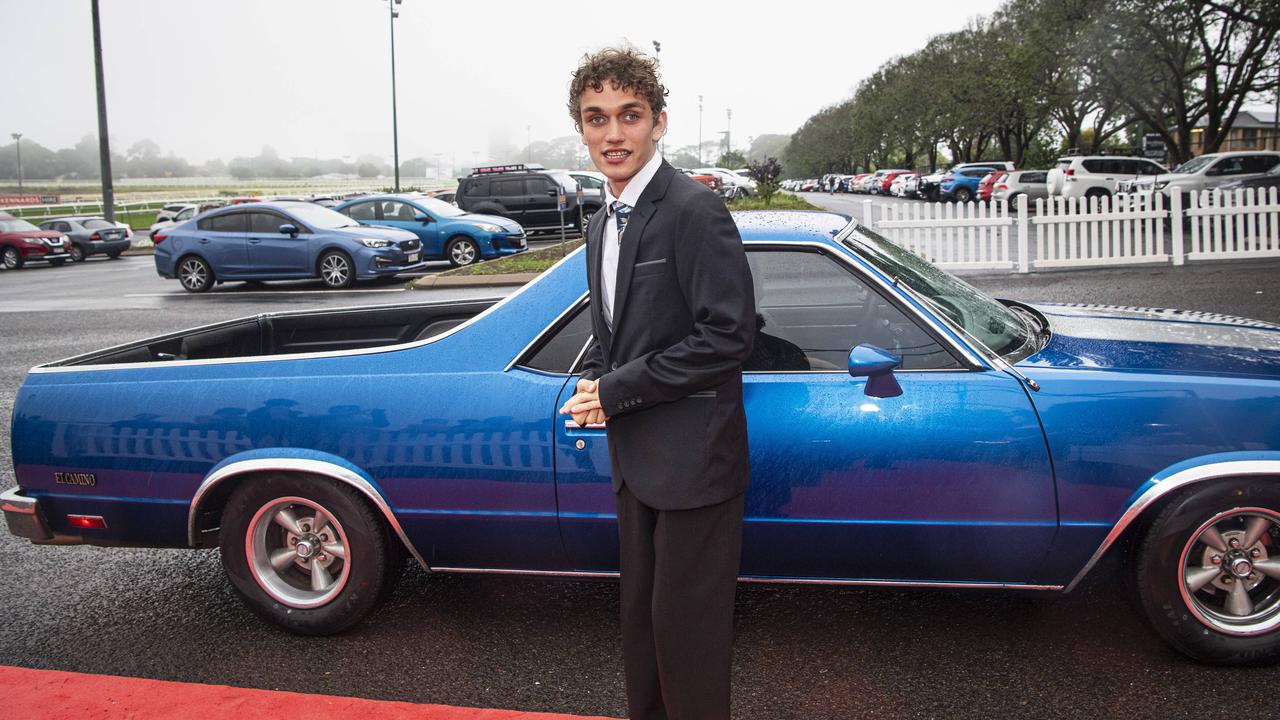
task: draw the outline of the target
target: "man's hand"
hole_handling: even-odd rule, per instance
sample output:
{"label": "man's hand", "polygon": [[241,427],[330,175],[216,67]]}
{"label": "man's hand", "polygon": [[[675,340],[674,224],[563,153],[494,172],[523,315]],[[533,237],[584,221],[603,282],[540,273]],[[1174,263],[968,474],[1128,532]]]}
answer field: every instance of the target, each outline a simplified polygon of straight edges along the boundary
{"label": "man's hand", "polygon": [[580,426],[604,423],[607,419],[601,406],[598,391],[598,381],[579,379],[576,386],[575,393],[560,410],[560,414],[570,414],[575,422]]}

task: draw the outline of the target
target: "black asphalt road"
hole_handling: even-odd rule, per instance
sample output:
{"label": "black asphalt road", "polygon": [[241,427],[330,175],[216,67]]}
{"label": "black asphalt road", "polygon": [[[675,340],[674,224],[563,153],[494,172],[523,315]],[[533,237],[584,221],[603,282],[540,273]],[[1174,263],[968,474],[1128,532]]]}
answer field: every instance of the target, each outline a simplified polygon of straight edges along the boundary
{"label": "black asphalt road", "polygon": [[[216,551],[35,547],[0,532],[0,664],[419,702],[621,716],[624,712],[615,584],[490,576],[432,576],[410,567],[390,603],[369,621],[336,638],[295,638],[263,624],[241,607],[222,575]],[[737,718],[946,718],[967,717],[1124,718],[1280,718],[1280,668],[1224,669],[1196,665],[1171,651],[1151,633],[1129,599],[1117,567],[1109,563],[1072,595],[743,585],[738,594],[734,686]],[[227,286],[207,296],[189,297],[151,273],[148,257],[0,273],[0,475],[0,488],[13,486],[7,421],[24,371],[34,364],[151,334],[276,308],[400,301],[425,295],[374,284],[336,295],[295,282],[250,289]],[[1203,309],[1280,322],[1280,261],[968,278],[989,292],[1021,299]],[[476,289],[471,296],[506,293]]]}

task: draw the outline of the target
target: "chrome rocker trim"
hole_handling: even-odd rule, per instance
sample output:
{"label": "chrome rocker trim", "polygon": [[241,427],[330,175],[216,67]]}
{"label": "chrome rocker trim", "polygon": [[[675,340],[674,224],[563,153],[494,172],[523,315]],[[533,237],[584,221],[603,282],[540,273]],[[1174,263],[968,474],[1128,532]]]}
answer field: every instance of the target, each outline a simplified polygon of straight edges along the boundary
{"label": "chrome rocker trim", "polygon": [[385,500],[369,482],[357,474],[345,468],[318,460],[294,459],[258,459],[232,463],[207,476],[195,493],[189,511],[189,545],[195,547],[198,539],[197,520],[204,497],[220,483],[230,478],[252,472],[276,471],[285,472],[302,472],[324,476],[351,486],[371,501],[380,511],[413,558],[428,572],[432,570],[408,538],[398,520]]}
{"label": "chrome rocker trim", "polygon": [[1228,477],[1243,477],[1273,475],[1280,475],[1280,461],[1266,460],[1241,460],[1209,464],[1184,470],[1158,481],[1144,492],[1123,514],[1087,563],[1066,587],[1064,592],[1071,592],[1083,579],[1132,522],[1140,516],[1151,504],[1172,492],[1196,483]]}

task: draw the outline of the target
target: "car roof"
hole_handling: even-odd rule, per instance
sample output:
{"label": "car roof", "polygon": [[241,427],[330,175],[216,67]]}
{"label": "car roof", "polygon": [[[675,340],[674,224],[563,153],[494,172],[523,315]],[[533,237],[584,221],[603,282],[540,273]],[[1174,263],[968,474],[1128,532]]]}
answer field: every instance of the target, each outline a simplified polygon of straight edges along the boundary
{"label": "car roof", "polygon": [[852,221],[849,216],[831,212],[788,210],[759,210],[755,211],[737,211],[732,213],[743,241],[823,242],[828,243]]}

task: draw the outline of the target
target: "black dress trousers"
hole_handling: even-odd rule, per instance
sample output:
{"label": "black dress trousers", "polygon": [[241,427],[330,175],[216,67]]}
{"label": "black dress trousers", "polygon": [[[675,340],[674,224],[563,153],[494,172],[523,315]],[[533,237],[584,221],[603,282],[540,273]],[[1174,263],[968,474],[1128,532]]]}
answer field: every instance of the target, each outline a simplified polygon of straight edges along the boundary
{"label": "black dress trousers", "polygon": [[684,510],[658,510],[641,503],[627,487],[624,480],[616,499],[620,544],[621,627],[629,713],[632,720],[728,720],[730,716],[730,671],[732,654],[734,598],[741,557],[744,493],[714,505]]}

